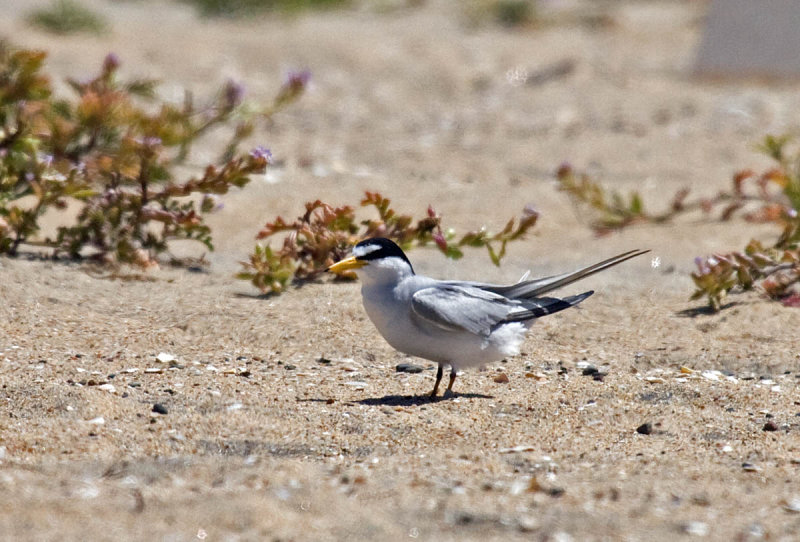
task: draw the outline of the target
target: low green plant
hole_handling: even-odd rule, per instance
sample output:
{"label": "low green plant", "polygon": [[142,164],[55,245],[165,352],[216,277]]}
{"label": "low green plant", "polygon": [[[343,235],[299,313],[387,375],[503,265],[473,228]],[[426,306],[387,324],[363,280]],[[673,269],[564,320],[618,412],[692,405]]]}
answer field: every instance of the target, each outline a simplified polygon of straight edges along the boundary
{"label": "low green plant", "polygon": [[589,208],[591,215],[589,225],[597,234],[603,234],[641,222],[648,221],[659,221],[659,218],[651,217],[645,213],[641,196],[635,191],[627,198],[618,192],[614,191],[609,193],[602,185],[591,178],[588,174],[576,172],[569,164],[563,164],[557,169],[556,176],[561,191],[567,192],[574,202]]}
{"label": "low green plant", "polygon": [[209,17],[242,17],[264,12],[277,11],[288,13],[311,9],[323,9],[347,6],[352,0],[182,0],[193,5],[201,15]]}
{"label": "low green plant", "polygon": [[[776,166],[758,174],[751,170],[740,171],[734,177],[734,189],[722,216],[726,218],[743,208],[744,218],[749,221],[774,223],[782,228],[779,236],[772,246],[765,246],[757,240],[751,240],[743,251],[714,255],[696,260],[697,270],[691,275],[696,287],[692,300],[706,296],[711,309],[719,310],[726,295],[731,291],[758,289],[772,299],[778,300],[788,306],[800,306],[800,295],[797,290],[800,285],[800,150],[791,137],[785,136],[767,136],[757,148],[776,162]],[[755,185],[755,190],[746,191],[746,184]]]}
{"label": "low green plant", "polygon": [[[210,102],[198,106],[189,94],[182,104],[163,103],[155,99],[155,82],[147,80],[120,81],[117,75],[119,61],[115,55],[106,56],[99,75],[86,81],[68,81],[76,95],[74,99],[54,98],[49,79],[41,70],[46,54],[37,51],[15,50],[0,43],[0,253],[15,255],[23,244],[35,244],[51,249],[53,256],[64,254],[74,258],[89,257],[108,264],[131,264],[143,267],[155,266],[171,240],[182,239],[194,240],[213,250],[211,233],[202,216],[217,207],[215,197],[248,183],[251,174],[264,172],[270,160],[270,152],[260,147],[244,155],[237,150],[243,139],[252,133],[255,121],[294,101],[301,94],[309,76],[293,74],[281,88],[272,104],[262,108],[244,105],[242,85],[228,81]],[[212,128],[234,125],[223,155],[200,175],[180,180],[176,167],[185,159],[195,141]],[[65,209],[71,200],[81,206],[72,223],[58,228],[55,238],[39,239],[39,218],[50,209]]]}
{"label": "low green plant", "polygon": [[541,22],[541,18],[537,12],[537,0],[470,0],[462,3],[462,9],[469,23],[476,25],[483,25],[490,22],[511,29],[526,27]]}
{"label": "low green plant", "polygon": [[[268,223],[258,234],[256,239],[267,239],[279,234],[285,234],[278,250],[274,250],[268,245],[258,244],[248,260],[241,262],[242,269],[237,278],[249,281],[263,292],[282,292],[292,281],[297,283],[315,279],[328,267],[348,254],[353,245],[364,239],[381,236],[392,239],[405,250],[433,243],[447,257],[457,259],[463,256],[463,248],[485,247],[494,265],[499,265],[509,242],[522,238],[537,222],[538,212],[527,207],[519,220],[512,218],[500,232],[490,233],[484,228],[470,232],[460,237],[452,230],[442,230],[440,217],[430,205],[423,217],[415,220],[412,216],[399,213],[392,208],[390,200],[375,192],[366,192],[359,206],[372,208],[378,215],[374,218],[358,221],[354,206],[336,207],[318,200],[307,204],[305,213],[290,223],[279,217]],[[355,278],[351,273],[344,278]]]}
{"label": "low green plant", "polygon": [[739,289],[745,291],[757,287],[772,299],[783,301],[785,305],[797,306],[797,292],[793,289],[800,281],[800,250],[797,245],[800,238],[800,222],[797,223],[791,240],[785,244],[780,243],[773,247],[764,247],[759,241],[751,240],[743,251],[714,255],[696,259],[697,270],[690,274],[697,288],[691,299],[706,297],[712,310],[718,311],[729,291]]}
{"label": "low green plant", "polygon": [[48,7],[36,10],[29,15],[28,19],[30,24],[56,34],[63,34],[86,33],[100,35],[107,31],[108,25],[104,18],[78,3],[72,0],[56,0]]}
{"label": "low green plant", "polygon": [[800,282],[800,254],[797,249],[800,241],[800,149],[790,136],[765,136],[757,149],[775,160],[775,166],[759,174],[752,170],[739,171],[733,175],[731,188],[709,198],[700,198],[687,202],[689,190],[684,188],[676,193],[669,208],[661,213],[652,214],[646,211],[641,196],[635,191],[626,197],[616,192],[609,192],[587,175],[575,173],[569,165],[561,166],[556,175],[561,188],[579,204],[588,207],[595,216],[589,220],[591,226],[599,235],[640,223],[664,223],[683,213],[700,210],[708,216],[715,212],[718,220],[727,221],[738,215],[748,222],[773,223],[782,228],[779,237],[771,247],[752,239],[743,251],[715,254],[708,257],[696,259],[697,270],[691,274],[696,287],[691,299],[707,298],[710,308],[719,311],[728,292],[758,288],[771,298],[781,300],[792,307],[800,304],[795,290]]}
{"label": "low green plant", "polygon": [[492,10],[497,21],[504,26],[511,27],[516,27],[532,23],[535,17],[535,8],[533,0],[495,0],[492,6]]}
{"label": "low green plant", "polygon": [[44,147],[38,130],[46,124],[52,92],[49,79],[40,72],[46,55],[36,51],[12,51],[0,42],[0,253],[16,255],[20,247],[39,231],[39,218],[51,207],[64,208],[68,197],[80,198],[93,193],[85,177],[77,168],[69,167],[63,170],[55,165],[53,157]]}

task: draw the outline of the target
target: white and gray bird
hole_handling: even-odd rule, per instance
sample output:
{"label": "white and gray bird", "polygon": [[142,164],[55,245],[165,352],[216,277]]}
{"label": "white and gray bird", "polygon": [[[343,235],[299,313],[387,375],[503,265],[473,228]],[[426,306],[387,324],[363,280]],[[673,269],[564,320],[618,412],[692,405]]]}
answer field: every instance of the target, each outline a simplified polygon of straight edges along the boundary
{"label": "white and gray bird", "polygon": [[629,251],[574,272],[532,280],[525,280],[507,286],[465,281],[446,281],[415,274],[411,263],[398,245],[386,238],[373,238],[357,243],[351,256],[336,263],[326,270],[335,273],[354,271],[362,283],[363,305],[370,319],[390,345],[401,352],[439,363],[432,397],[436,397],[445,364],[451,368],[447,392],[451,392],[458,369],[482,365],[518,354],[526,332],[537,318],[558,312],[576,305],[592,295],[593,290],[563,298],[541,297],[545,294],[647,252],[643,250]]}

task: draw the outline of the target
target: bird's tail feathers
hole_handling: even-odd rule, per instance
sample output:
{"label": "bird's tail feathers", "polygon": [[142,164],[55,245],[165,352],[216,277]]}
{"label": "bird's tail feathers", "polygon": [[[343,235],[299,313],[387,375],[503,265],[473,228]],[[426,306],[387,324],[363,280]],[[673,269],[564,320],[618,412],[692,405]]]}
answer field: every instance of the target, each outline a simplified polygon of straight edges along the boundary
{"label": "bird's tail feathers", "polygon": [[515,299],[528,299],[537,297],[597,273],[635,257],[649,252],[649,250],[632,250],[573,272],[522,282],[509,286],[492,289],[497,293]]}

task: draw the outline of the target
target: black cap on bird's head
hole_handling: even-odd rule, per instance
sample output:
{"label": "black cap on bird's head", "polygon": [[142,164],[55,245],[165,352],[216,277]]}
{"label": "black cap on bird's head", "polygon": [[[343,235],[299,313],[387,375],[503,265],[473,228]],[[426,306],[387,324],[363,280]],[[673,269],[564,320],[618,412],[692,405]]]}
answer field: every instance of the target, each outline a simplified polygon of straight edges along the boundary
{"label": "black cap on bird's head", "polygon": [[406,255],[398,245],[390,239],[379,237],[365,240],[357,244],[353,250],[353,254],[358,260],[367,261],[377,260],[382,258],[395,257],[402,259],[411,266],[411,264]]}
{"label": "black cap on bird's head", "polygon": [[369,262],[393,257],[403,260],[410,267],[413,274],[413,267],[405,254],[402,250],[396,243],[389,239],[380,237],[376,237],[359,242],[353,249],[352,256],[338,262],[327,269],[327,271],[338,273],[363,267],[369,264]]}

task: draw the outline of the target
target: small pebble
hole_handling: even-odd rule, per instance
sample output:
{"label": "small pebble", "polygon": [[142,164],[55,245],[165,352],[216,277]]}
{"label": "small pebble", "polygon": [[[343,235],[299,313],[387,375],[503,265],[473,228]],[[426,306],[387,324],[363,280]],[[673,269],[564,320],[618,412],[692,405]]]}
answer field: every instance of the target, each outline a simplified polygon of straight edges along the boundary
{"label": "small pebble", "polygon": [[462,511],[455,515],[453,519],[453,523],[460,526],[464,526],[472,524],[477,522],[478,518],[474,514],[467,512]]}
{"label": "small pebble", "polygon": [[156,360],[161,363],[169,363],[175,360],[176,358],[172,355],[164,352],[161,352],[156,356]]}
{"label": "small pebble", "polygon": [[687,534],[695,536],[702,537],[706,536],[709,532],[709,528],[707,524],[699,521],[689,521],[682,526],[682,530]]}
{"label": "small pebble", "polygon": [[350,386],[356,389],[363,389],[367,387],[367,383],[362,381],[349,381],[344,383],[346,384],[344,385]]}
{"label": "small pebble", "polygon": [[742,464],[742,469],[746,472],[760,472],[761,468],[756,465],[755,465],[751,463],[745,462],[743,463]]}
{"label": "small pebble", "polygon": [[773,421],[769,421],[765,423],[763,427],[763,431],[767,431],[772,432],[779,430],[777,424]]}
{"label": "small pebble", "polygon": [[496,383],[508,383],[509,381],[509,377],[504,373],[500,373],[493,377],[493,381]]}
{"label": "small pebble", "polygon": [[422,367],[411,363],[401,363],[395,366],[396,372],[413,373],[412,374],[420,373],[423,371]]}
{"label": "small pebble", "polygon": [[169,413],[166,407],[160,403],[155,403],[152,408],[152,412],[165,415]]}
{"label": "small pebble", "polygon": [[532,532],[538,529],[540,525],[539,521],[533,516],[526,515],[519,518],[517,523],[517,527],[520,532],[527,533]]}
{"label": "small pebble", "polygon": [[800,497],[794,497],[790,499],[782,501],[783,507],[787,512],[794,513],[800,513]]}
{"label": "small pebble", "polygon": [[505,448],[501,448],[497,453],[503,454],[512,453],[525,452],[534,451],[536,447],[529,445],[520,445],[515,447]]}
{"label": "small pebble", "polygon": [[652,432],[652,424],[648,422],[643,424],[636,428],[636,432],[640,434],[646,435],[650,435]]}

